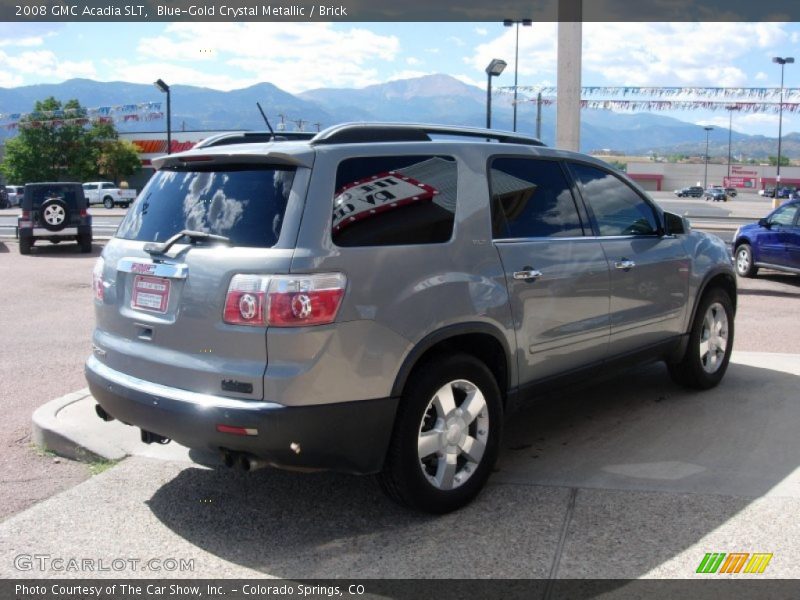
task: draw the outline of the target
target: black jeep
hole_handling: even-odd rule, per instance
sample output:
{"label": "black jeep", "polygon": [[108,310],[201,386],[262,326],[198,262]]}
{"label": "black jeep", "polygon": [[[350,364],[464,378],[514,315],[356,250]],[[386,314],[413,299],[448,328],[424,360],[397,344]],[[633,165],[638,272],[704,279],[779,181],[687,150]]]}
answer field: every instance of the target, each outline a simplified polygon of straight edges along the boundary
{"label": "black jeep", "polygon": [[54,183],[37,183],[25,185],[24,196],[22,204],[22,213],[18,220],[18,228],[21,254],[29,254],[36,240],[48,240],[54,244],[66,240],[78,241],[82,253],[90,253],[92,248],[92,237],[91,216],[87,214],[88,206],[81,183],[52,182]]}

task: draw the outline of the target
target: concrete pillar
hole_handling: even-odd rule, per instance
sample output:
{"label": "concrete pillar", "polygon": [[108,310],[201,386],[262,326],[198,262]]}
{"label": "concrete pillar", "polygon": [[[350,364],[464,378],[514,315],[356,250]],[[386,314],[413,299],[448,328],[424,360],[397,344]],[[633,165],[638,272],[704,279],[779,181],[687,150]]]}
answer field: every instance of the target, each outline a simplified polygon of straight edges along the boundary
{"label": "concrete pillar", "polygon": [[557,53],[557,85],[556,148],[578,151],[580,147],[580,112],[582,37],[582,0],[559,0],[558,46]]}

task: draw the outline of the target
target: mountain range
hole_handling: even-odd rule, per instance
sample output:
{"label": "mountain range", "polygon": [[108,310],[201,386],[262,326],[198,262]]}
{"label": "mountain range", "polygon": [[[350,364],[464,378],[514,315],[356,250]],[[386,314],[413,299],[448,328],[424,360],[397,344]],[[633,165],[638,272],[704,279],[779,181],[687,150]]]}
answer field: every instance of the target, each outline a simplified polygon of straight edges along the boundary
{"label": "mountain range", "polygon": [[[486,91],[446,75],[440,74],[388,82],[357,89],[343,88],[318,88],[293,95],[270,83],[261,83],[244,89],[221,91],[195,86],[171,85],[172,131],[262,129],[266,127],[255,103],[259,101],[275,127],[282,120],[289,131],[301,124],[308,130],[349,121],[386,121],[419,122],[482,127],[486,118]],[[608,149],[627,154],[645,153],[702,155],[705,149],[705,130],[697,125],[659,114],[645,113],[617,113],[604,110],[584,109],[581,114],[581,151]],[[31,112],[36,101],[52,96],[62,101],[76,99],[86,108],[149,102],[164,102],[164,94],[151,85],[122,82],[98,82],[86,79],[72,79],[58,84],[44,84],[0,89],[0,114]],[[761,159],[776,152],[777,140],[769,136],[743,134],[734,130],[732,136],[732,154]],[[512,104],[510,95],[495,94],[493,98],[493,128],[512,129]],[[518,103],[517,128],[521,133],[535,135],[536,103]],[[553,145],[555,134],[555,107],[542,106],[541,138],[547,145]],[[718,127],[709,136],[709,155],[728,156],[728,130]],[[164,120],[117,123],[120,131],[163,131]],[[784,156],[800,157],[800,134],[792,133],[783,137]],[[0,139],[15,134],[0,123]]]}

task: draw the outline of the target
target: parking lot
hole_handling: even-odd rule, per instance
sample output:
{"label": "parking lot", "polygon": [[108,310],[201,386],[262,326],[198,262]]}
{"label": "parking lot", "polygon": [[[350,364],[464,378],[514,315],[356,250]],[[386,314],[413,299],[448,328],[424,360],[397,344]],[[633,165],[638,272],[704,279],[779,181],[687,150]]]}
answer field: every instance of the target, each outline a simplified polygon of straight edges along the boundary
{"label": "parking lot", "polygon": [[[671,383],[662,365],[640,368],[623,377],[565,392],[523,409],[509,419],[498,469],[478,501],[457,513],[437,518],[408,513],[386,500],[372,479],[324,473],[303,474],[264,470],[249,474],[197,465],[172,445],[131,458],[92,478],[86,466],[37,454],[30,446],[30,415],[38,405],[85,386],[81,366],[88,352],[92,319],[90,280],[98,243],[92,255],[78,255],[70,245],[45,246],[30,256],[19,256],[16,243],[7,239],[0,244],[4,278],[1,323],[4,334],[0,355],[6,421],[1,492],[5,499],[0,527],[0,577],[50,577],[62,575],[52,571],[19,571],[13,559],[26,552],[65,557],[90,555],[110,561],[118,557],[194,559],[194,571],[154,573],[131,568],[104,574],[116,577],[507,577],[540,578],[601,577],[691,577],[705,552],[769,552],[774,556],[764,577],[799,577],[797,512],[800,507],[800,445],[796,433],[800,420],[798,391],[800,331],[796,316],[800,278],[767,273],[755,280],[741,280],[734,352],[730,371],[720,387],[705,393],[688,392]],[[68,576],[104,576],[95,572]]]}

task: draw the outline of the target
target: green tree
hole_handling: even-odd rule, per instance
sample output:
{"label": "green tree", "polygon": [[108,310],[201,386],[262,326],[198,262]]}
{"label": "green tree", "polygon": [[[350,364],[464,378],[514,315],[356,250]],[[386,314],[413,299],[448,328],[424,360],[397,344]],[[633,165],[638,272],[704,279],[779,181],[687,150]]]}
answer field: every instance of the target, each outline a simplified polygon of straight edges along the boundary
{"label": "green tree", "polygon": [[[780,164],[782,166],[788,166],[790,163],[790,158],[782,154]],[[769,156],[768,159],[770,166],[777,166],[778,162],[777,160],[777,156]]]}
{"label": "green tree", "polygon": [[[126,176],[132,173],[130,156],[125,151],[113,149],[121,143],[113,123],[107,122],[91,122],[87,117],[87,112],[76,99],[63,103],[53,97],[35,103],[33,112],[21,119],[19,135],[6,141],[5,158],[0,168],[8,181],[23,183],[42,181],[67,180],[85,181],[98,178],[101,171]],[[103,152],[119,157],[112,160]]]}
{"label": "green tree", "polygon": [[103,143],[96,163],[98,168],[99,174],[108,178],[119,184],[120,179],[130,176],[140,168],[141,164],[135,144],[125,140],[114,139]]}

